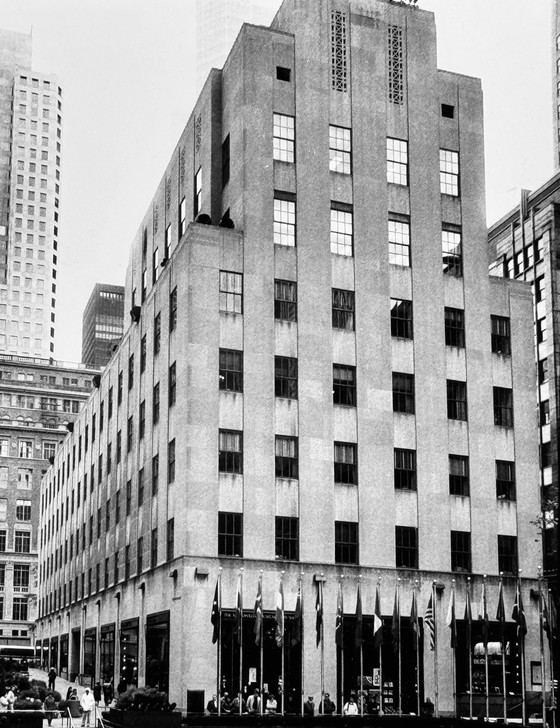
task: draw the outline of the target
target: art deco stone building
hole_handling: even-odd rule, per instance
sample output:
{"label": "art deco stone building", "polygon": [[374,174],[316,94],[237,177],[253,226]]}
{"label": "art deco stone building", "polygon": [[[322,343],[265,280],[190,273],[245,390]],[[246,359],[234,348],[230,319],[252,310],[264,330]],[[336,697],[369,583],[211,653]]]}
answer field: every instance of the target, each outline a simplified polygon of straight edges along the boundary
{"label": "art deco stone building", "polygon": [[[503,572],[507,615],[507,691],[520,703],[522,665],[531,691],[530,663],[540,663],[536,573],[542,558],[533,522],[540,510],[530,288],[488,276],[484,192],[482,95],[479,80],[437,70],[435,20],[431,13],[384,0],[285,0],[270,28],[245,25],[222,70],[211,72],[132,244],[125,290],[132,321],[98,385],[42,481],[39,642],[63,674],[115,677],[165,688],[182,709],[200,710],[216,688],[219,661],[222,689],[237,692],[240,660],[237,637],[243,637],[241,684],[246,691],[262,682],[274,693],[282,686],[286,710],[299,710],[300,691],[317,696],[322,686],[340,701],[360,685],[354,608],[361,583],[365,686],[383,691],[383,710],[417,711],[417,699],[430,694],[441,713],[469,712],[468,689],[473,688],[476,713],[485,711],[480,656],[485,620],[473,622],[470,645],[463,616],[468,588],[475,605],[486,590],[490,640],[499,643],[496,614],[499,576]],[[438,650],[430,651],[429,629],[418,645],[409,618],[414,590],[421,619],[433,593]],[[528,627],[524,664],[511,615],[519,568]],[[264,606],[263,675],[255,642],[253,606],[261,574]],[[285,602],[284,676],[274,629],[274,611],[281,578]],[[385,624],[382,674],[373,638],[376,587]],[[455,653],[450,647],[444,615],[454,586],[459,637]],[[501,715],[501,656],[489,664],[493,714]],[[215,648],[210,619],[217,576],[221,574],[221,636]],[[335,641],[338,584],[344,576],[344,650]],[[316,647],[316,595],[323,598],[323,641]],[[303,635],[299,635],[295,596],[302,577]],[[390,632],[400,623],[401,673]],[[397,588],[402,619],[391,622]]]}

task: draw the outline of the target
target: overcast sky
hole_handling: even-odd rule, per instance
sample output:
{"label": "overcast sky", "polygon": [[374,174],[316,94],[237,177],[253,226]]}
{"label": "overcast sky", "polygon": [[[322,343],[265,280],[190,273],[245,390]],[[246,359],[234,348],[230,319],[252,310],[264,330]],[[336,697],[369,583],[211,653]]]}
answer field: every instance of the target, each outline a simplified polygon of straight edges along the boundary
{"label": "overcast sky", "polygon": [[[194,49],[194,0],[0,0],[0,27],[28,32],[33,28],[33,65],[38,71],[58,73],[63,89],[64,110],[56,358],[79,362],[81,354],[81,315],[95,281],[124,284],[129,246],[192,108],[196,95]],[[437,12],[439,68],[481,77],[485,96],[487,201],[488,223],[495,221],[517,202],[520,188],[536,189],[552,174],[551,0],[419,0],[420,7]]]}

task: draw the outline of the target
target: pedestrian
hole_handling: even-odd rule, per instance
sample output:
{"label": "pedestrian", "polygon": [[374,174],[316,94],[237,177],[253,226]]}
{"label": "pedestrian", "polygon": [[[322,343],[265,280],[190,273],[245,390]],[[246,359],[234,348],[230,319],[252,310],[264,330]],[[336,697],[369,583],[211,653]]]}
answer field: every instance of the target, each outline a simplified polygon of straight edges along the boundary
{"label": "pedestrian", "polygon": [[259,689],[255,689],[254,694],[249,697],[247,703],[247,707],[248,713],[253,714],[260,714],[260,693]]}
{"label": "pedestrian", "polygon": [[315,707],[313,696],[308,696],[308,700],[304,702],[304,716],[309,717],[314,717]]}
{"label": "pedestrian", "polygon": [[99,681],[97,681],[94,686],[93,689],[93,694],[96,706],[98,706],[101,700],[102,689],[101,685]]}
{"label": "pedestrian", "polygon": [[344,716],[353,716],[358,715],[358,707],[354,695],[350,695],[348,702],[344,705],[343,712]]}
{"label": "pedestrian", "polygon": [[330,698],[330,694],[325,692],[324,698],[319,707],[319,713],[325,715],[333,715],[336,711],[336,706],[334,702]]}
{"label": "pedestrian", "polygon": [[43,710],[44,708],[46,719],[47,717],[48,726],[52,726],[52,721],[55,716],[56,706],[56,702],[53,695],[50,693],[48,693],[45,698],[44,703]]}
{"label": "pedestrian", "polygon": [[113,698],[113,688],[112,681],[106,676],[103,683],[103,687],[104,703],[106,708],[108,707]]}
{"label": "pedestrian", "polygon": [[[243,698],[241,698],[241,702],[240,704],[239,694],[232,700],[232,708],[231,712],[234,714],[246,713],[247,709],[246,704]],[[241,704],[241,710],[239,709]]]}
{"label": "pedestrian", "polygon": [[271,693],[268,697],[266,704],[265,710],[266,714],[275,714],[277,710],[277,702],[275,698],[275,695]]}
{"label": "pedestrian", "polygon": [[124,676],[121,676],[121,678],[117,686],[117,693],[120,695],[124,693],[127,689],[128,687],[127,682]]}
{"label": "pedestrian", "polygon": [[232,701],[230,697],[228,692],[224,692],[221,701],[221,712],[225,714],[226,713],[232,713]]}
{"label": "pedestrian", "polygon": [[89,688],[86,688],[84,693],[81,698],[80,703],[83,712],[82,715],[82,720],[81,727],[90,726],[90,716],[91,712],[95,707],[95,702],[94,697]]}
{"label": "pedestrian", "polygon": [[208,713],[211,714],[217,714],[218,712],[218,707],[217,696],[214,694],[212,697],[212,699],[208,701],[206,708]]}
{"label": "pedestrian", "polygon": [[434,713],[434,705],[430,698],[431,697],[427,697],[421,708],[421,715],[428,717],[433,717]]}
{"label": "pedestrian", "polygon": [[48,674],[48,689],[54,691],[55,689],[55,683],[57,675],[56,669],[52,666],[49,671]]}

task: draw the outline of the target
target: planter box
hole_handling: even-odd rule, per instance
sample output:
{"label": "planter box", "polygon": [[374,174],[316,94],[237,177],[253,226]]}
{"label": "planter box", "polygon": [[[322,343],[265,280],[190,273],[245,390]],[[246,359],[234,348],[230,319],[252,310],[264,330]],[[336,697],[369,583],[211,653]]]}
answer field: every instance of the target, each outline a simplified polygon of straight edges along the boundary
{"label": "planter box", "polygon": [[0,728],[42,728],[45,715],[43,711],[33,710],[17,710],[12,712],[0,712]]}
{"label": "planter box", "polygon": [[[107,716],[110,723],[121,728],[180,728],[181,724],[181,713],[177,711],[167,713],[152,711],[124,711],[113,708],[110,708]],[[107,713],[103,713],[105,718]]]}

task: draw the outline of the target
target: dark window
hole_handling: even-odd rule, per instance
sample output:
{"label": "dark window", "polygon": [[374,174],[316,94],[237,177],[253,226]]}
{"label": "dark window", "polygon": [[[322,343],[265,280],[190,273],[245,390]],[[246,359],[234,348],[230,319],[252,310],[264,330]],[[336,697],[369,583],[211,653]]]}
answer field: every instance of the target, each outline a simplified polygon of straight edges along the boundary
{"label": "dark window", "polygon": [[441,103],[441,113],[442,117],[449,118],[453,119],[454,117],[455,108],[453,105],[445,104]]}
{"label": "dark window", "polygon": [[128,366],[128,390],[132,389],[134,382],[134,356],[133,354],[129,357]]}
{"label": "dark window", "polygon": [[543,318],[537,319],[536,330],[537,343],[542,343],[546,341],[548,337],[547,330],[547,326],[546,317],[541,317]]}
{"label": "dark window", "polygon": [[158,551],[158,532],[157,528],[151,530],[151,538],[150,561],[150,568],[154,569],[157,565]]}
{"label": "dark window", "polygon": [[[109,420],[112,416],[113,412],[113,387],[109,387],[108,398],[108,416]],[[79,460],[81,460],[81,450],[79,447]]]}
{"label": "dark window", "polygon": [[458,531],[451,531],[451,570],[455,572],[471,572],[471,536],[470,532]]}
{"label": "dark window", "polygon": [[333,328],[353,331],[355,327],[355,295],[353,291],[338,289],[332,289],[332,324]]}
{"label": "dark window", "polygon": [[117,432],[116,449],[116,457],[117,463],[121,463],[122,451],[122,434],[120,430]]}
{"label": "dark window", "polygon": [[243,392],[243,352],[234,350],[224,349],[220,349],[219,354],[219,389],[234,392]]}
{"label": "dark window", "polygon": [[[179,205],[178,212],[178,218],[179,222],[178,229],[178,238],[181,239],[185,232],[187,223],[186,220],[187,211],[186,210],[186,199],[187,198],[183,197]],[[144,277],[143,275],[142,296],[142,302],[145,297],[145,288]]]}
{"label": "dark window", "polygon": [[464,348],[465,344],[465,336],[464,313],[462,309],[451,308],[445,307],[445,341],[446,345],[460,348]]}
{"label": "dark window", "polygon": [[463,273],[462,242],[462,238],[461,228],[453,225],[443,225],[441,234],[442,238],[442,258],[443,272],[446,274],[461,277]]}
{"label": "dark window", "polygon": [[120,489],[118,489],[115,493],[115,524],[118,524],[120,520]]}
{"label": "dark window", "polygon": [[145,434],[145,399],[140,403],[139,414],[139,439],[142,440]]}
{"label": "dark window", "polygon": [[493,388],[494,410],[494,425],[510,428],[513,427],[513,397],[512,390],[508,388],[495,387]]}
{"label": "dark window", "polygon": [[131,512],[132,489],[132,482],[129,480],[126,485],[126,491],[125,512],[125,516],[129,516]]}
{"label": "dark window", "polygon": [[290,399],[297,399],[298,393],[297,381],[298,371],[297,359],[288,357],[275,356],[275,396]]}
{"label": "dark window", "polygon": [[352,366],[333,364],[333,404],[337,405],[356,406],[356,368]]}
{"label": "dark window", "polygon": [[236,556],[241,557],[243,554],[243,540],[242,529],[243,515],[240,513],[224,512],[219,512],[218,517],[218,556]]}
{"label": "dark window", "polygon": [[299,518],[275,516],[275,556],[279,559],[296,561],[299,560]]}
{"label": "dark window", "polygon": [[157,453],[152,459],[152,495],[156,495],[158,491],[159,483],[159,456]]}
{"label": "dark window", "polygon": [[222,144],[222,188],[229,182],[230,174],[230,135],[228,134],[225,138]]}
{"label": "dark window", "polygon": [[219,310],[237,314],[242,314],[243,310],[243,274],[220,270],[219,275]]}
{"label": "dark window", "polygon": [[543,443],[540,447],[540,468],[551,467],[551,442],[546,442],[548,443]]}
{"label": "dark window", "polygon": [[550,411],[549,400],[545,400],[540,403],[539,408],[539,422],[540,426],[544,426],[550,424]]}
{"label": "dark window", "polygon": [[141,574],[143,570],[143,537],[139,537],[137,541],[137,574]]}
{"label": "dark window", "polygon": [[516,501],[516,486],[515,463],[511,461],[496,460],[496,495],[497,499],[501,500]]}
{"label": "dark window", "polygon": [[177,286],[170,292],[169,317],[169,331],[172,332],[175,330],[177,323],[177,308],[178,304],[177,297]]}
{"label": "dark window", "polygon": [[396,564],[397,568],[418,568],[418,539],[417,530],[415,527],[395,526],[396,546]]}
{"label": "dark window", "polygon": [[518,575],[518,561],[517,538],[514,536],[498,535],[498,570],[504,574],[516,576]]}
{"label": "dark window", "polygon": [[153,346],[154,356],[155,356],[159,353],[161,344],[161,313],[158,313],[154,318]]}
{"label": "dark window", "polygon": [[152,412],[152,416],[153,424],[157,424],[159,420],[160,403],[159,382],[153,388]]}
{"label": "dark window", "polygon": [[545,277],[543,276],[536,279],[535,290],[535,300],[537,303],[542,301],[545,297],[546,289]]}
{"label": "dark window", "polygon": [[130,545],[127,544],[125,547],[125,571],[124,575],[125,581],[129,579],[130,577]]}
{"label": "dark window", "polygon": [[174,556],[174,518],[170,518],[167,523],[167,544],[166,542],[167,550],[167,561],[173,560]]}
{"label": "dark window", "polygon": [[176,459],[175,461],[176,454],[175,439],[174,439],[168,443],[168,463],[167,468],[168,484],[173,482],[175,479],[175,471]]}
{"label": "dark window", "polygon": [[[123,371],[120,371],[118,375],[118,386],[117,403],[119,407],[122,403],[123,391]],[[86,443],[85,448],[87,453],[87,444],[88,436],[87,438],[87,431],[85,439]]]}
{"label": "dark window", "polygon": [[357,458],[357,445],[352,443],[334,442],[334,477],[335,483],[357,485],[358,481]]}
{"label": "dark window", "polygon": [[392,376],[393,388],[393,411],[411,414],[415,413],[414,388],[414,375],[405,373],[393,372]]}
{"label": "dark window", "polygon": [[397,299],[391,299],[391,336],[396,338],[413,339],[413,318],[412,301]]}
{"label": "dark window", "polygon": [[335,562],[345,564],[359,564],[358,526],[357,522],[335,521]]}
{"label": "dark window", "polygon": [[138,471],[138,506],[141,506],[143,504],[144,496],[144,467]]}
{"label": "dark window", "polygon": [[491,344],[492,352],[504,356],[511,356],[510,318],[505,317],[495,316],[491,316]]}
{"label": "dark window", "polygon": [[168,388],[168,406],[170,407],[174,405],[176,401],[176,364],[175,362],[169,367]]}
{"label": "dark window", "polygon": [[548,361],[546,357],[538,362],[538,384],[542,384],[548,381]]}
{"label": "dark window", "polygon": [[229,430],[219,430],[219,454],[218,465],[219,472],[232,473],[243,473],[243,439],[242,432]]}
{"label": "dark window", "polygon": [[416,450],[394,448],[394,487],[397,489],[412,490],[416,490]]}
{"label": "dark window", "polygon": [[467,421],[467,386],[465,382],[454,380],[447,380],[447,409],[448,419]]}
{"label": "dark window", "polygon": [[275,473],[277,478],[298,479],[298,442],[297,438],[277,435],[275,442]]}
{"label": "dark window", "polygon": [[290,82],[291,78],[291,69],[279,66],[276,66],[276,76],[277,80],[280,80],[286,82]]}
{"label": "dark window", "polygon": [[464,496],[469,496],[469,461],[467,456],[449,455],[449,492],[451,495]]}
{"label": "dark window", "polygon": [[274,311],[275,319],[293,322],[297,321],[297,283],[292,281],[280,280],[275,280],[275,294]]}
{"label": "dark window", "polygon": [[133,418],[132,416],[128,418],[127,431],[127,452],[130,453],[132,449],[133,439]]}

